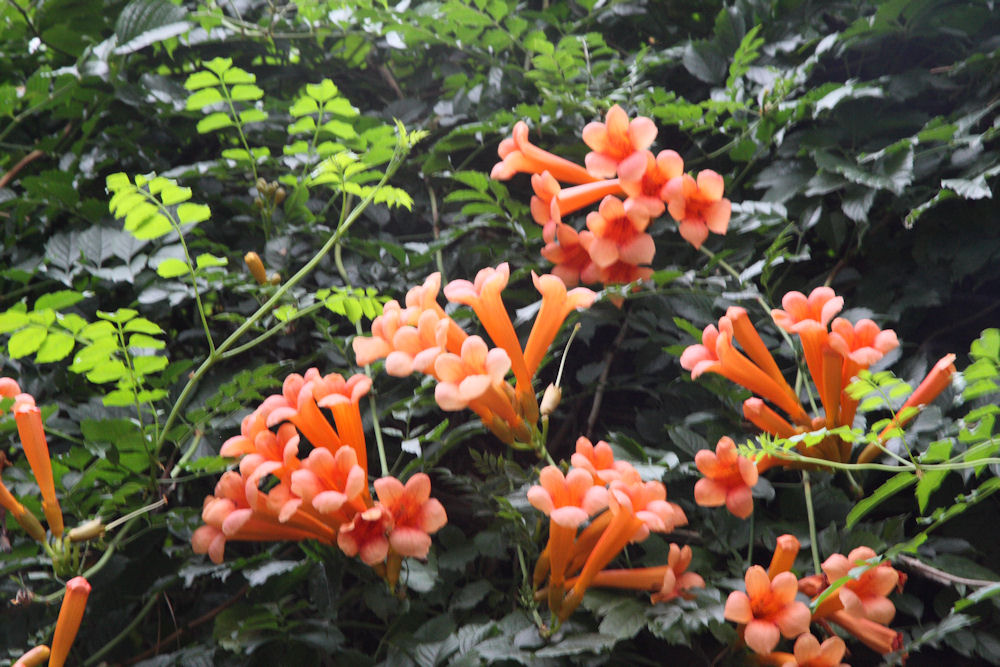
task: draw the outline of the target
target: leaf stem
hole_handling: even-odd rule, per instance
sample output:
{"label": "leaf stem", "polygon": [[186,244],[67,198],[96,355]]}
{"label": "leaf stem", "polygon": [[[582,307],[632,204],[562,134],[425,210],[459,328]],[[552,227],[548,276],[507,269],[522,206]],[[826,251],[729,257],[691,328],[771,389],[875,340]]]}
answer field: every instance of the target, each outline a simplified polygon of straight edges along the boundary
{"label": "leaf stem", "polygon": [[803,488],[808,522],[810,541],[810,546],[815,574],[820,574],[821,570],[817,539],[816,525],[812,497],[812,492],[810,476],[808,471],[803,470],[802,474]]}

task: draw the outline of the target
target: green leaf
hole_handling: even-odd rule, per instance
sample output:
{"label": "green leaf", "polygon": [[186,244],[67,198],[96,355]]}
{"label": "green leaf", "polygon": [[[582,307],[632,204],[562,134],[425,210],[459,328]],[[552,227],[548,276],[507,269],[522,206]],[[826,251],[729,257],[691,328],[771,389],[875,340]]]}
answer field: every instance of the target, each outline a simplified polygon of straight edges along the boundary
{"label": "green leaf", "polygon": [[177,258],[167,258],[160,262],[156,269],[157,274],[164,278],[173,278],[179,276],[189,274],[190,268],[186,262]]}
{"label": "green leaf", "polygon": [[9,355],[13,360],[37,352],[47,336],[48,332],[46,328],[35,325],[30,325],[18,331],[12,335],[8,341],[8,349]]}
{"label": "green leaf", "polygon": [[196,259],[196,265],[197,269],[203,269],[211,267],[217,267],[226,266],[228,263],[228,259],[223,257],[219,257],[206,253],[201,253]]}
{"label": "green leaf", "polygon": [[115,359],[108,359],[98,363],[86,374],[87,379],[96,384],[104,384],[110,382],[114,382],[128,376],[128,370],[122,361]]}
{"label": "green leaf", "polygon": [[133,333],[128,340],[128,347],[132,348],[151,349],[162,349],[165,347],[165,343],[161,340],[152,337],[146,334],[138,333]]}
{"label": "green leaf", "polygon": [[139,313],[135,310],[126,308],[118,308],[116,311],[112,312],[97,310],[96,314],[98,318],[121,325],[135,317]]}
{"label": "green leaf", "polygon": [[184,83],[185,88],[192,91],[219,85],[220,81],[216,75],[209,71],[199,71],[190,75]]}
{"label": "green leaf", "polygon": [[113,52],[117,55],[128,54],[186,32],[192,25],[184,20],[188,13],[184,8],[166,0],[132,0],[121,11],[115,25],[115,34],[118,45]]}
{"label": "green leaf", "polygon": [[234,125],[232,118],[225,112],[219,112],[212,113],[199,121],[196,127],[198,133],[203,134]]}
{"label": "green leaf", "polygon": [[885,482],[869,496],[856,504],[847,515],[845,522],[845,528],[849,530],[861,519],[885,500],[918,481],[916,474],[909,472],[900,472]]}
{"label": "green leaf", "polygon": [[154,335],[159,334],[163,334],[164,330],[157,324],[143,317],[138,317],[128,321],[122,329],[126,332],[136,332]]}
{"label": "green leaf", "polygon": [[988,586],[984,586],[973,593],[955,602],[953,608],[957,612],[974,605],[984,600],[996,597],[1000,594],[1000,582],[996,582]]}
{"label": "green leaf", "polygon": [[219,89],[210,87],[198,90],[190,95],[187,100],[185,109],[189,110],[200,110],[208,106],[224,102],[224,98]]}
{"label": "green leaf", "polygon": [[0,315],[0,333],[8,333],[17,330],[30,323],[28,316],[22,311],[11,309]]}
{"label": "green leaf", "polygon": [[234,86],[229,90],[230,98],[234,101],[253,101],[261,99],[264,95],[264,91],[256,85],[250,84],[239,84]]}
{"label": "green leaf", "polygon": [[247,109],[240,112],[239,117],[240,122],[245,125],[251,123],[267,120],[268,116],[267,112],[257,109]]}
{"label": "green leaf", "polygon": [[35,311],[46,309],[60,310],[67,307],[75,304],[84,299],[84,295],[78,292],[71,290],[61,290],[43,295],[36,300],[34,307]]}
{"label": "green leaf", "polygon": [[217,57],[203,64],[205,68],[219,76],[222,77],[224,73],[232,67],[232,59],[230,58]]}
{"label": "green leaf", "polygon": [[133,366],[137,374],[142,375],[147,375],[161,371],[168,365],[168,360],[165,356],[145,355],[138,355],[133,357]]}
{"label": "green leaf", "polygon": [[170,206],[175,205],[190,199],[192,195],[192,191],[190,188],[177,186],[171,183],[164,188],[160,195],[161,200],[165,206]]}
{"label": "green leaf", "polygon": [[[920,512],[924,514],[930,495],[940,486],[948,471],[944,470],[924,470],[919,480],[915,492]],[[926,451],[920,458],[920,463],[934,463],[946,461],[950,455],[953,443],[948,438],[931,444]]]}
{"label": "green leaf", "polygon": [[181,224],[193,224],[208,220],[211,216],[211,212],[208,206],[203,204],[183,203],[178,206],[177,211],[178,218]]}
{"label": "green leaf", "polygon": [[72,352],[75,342],[73,336],[58,331],[48,333],[44,339],[39,348],[35,358],[35,362],[40,363],[49,363],[59,361],[65,358]]}

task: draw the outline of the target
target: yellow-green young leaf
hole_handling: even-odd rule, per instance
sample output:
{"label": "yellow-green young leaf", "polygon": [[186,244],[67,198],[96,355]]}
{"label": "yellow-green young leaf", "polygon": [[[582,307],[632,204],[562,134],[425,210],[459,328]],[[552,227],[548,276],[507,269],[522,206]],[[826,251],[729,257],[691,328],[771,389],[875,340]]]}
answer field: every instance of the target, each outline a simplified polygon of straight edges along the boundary
{"label": "yellow-green young leaf", "polygon": [[245,125],[251,123],[265,121],[268,117],[267,112],[257,109],[247,109],[239,113],[240,122]]}
{"label": "yellow-green young leaf", "polygon": [[196,127],[197,132],[203,134],[216,130],[232,126],[234,124],[232,119],[226,112],[214,112],[199,121]]}
{"label": "yellow-green young leaf", "polygon": [[305,116],[288,126],[288,133],[291,135],[305,133],[310,133],[314,132],[316,127],[315,120],[312,116]]}
{"label": "yellow-green young leaf", "polygon": [[11,309],[0,315],[0,333],[8,333],[21,328],[29,323],[29,318],[24,312]]}
{"label": "yellow-green young leaf", "polygon": [[237,161],[250,162],[250,155],[245,149],[239,148],[230,148],[222,151],[222,157]]}
{"label": "yellow-green young leaf", "polygon": [[[299,140],[283,146],[283,155],[291,155],[304,154],[309,152],[309,145],[307,141],[303,140]],[[292,133],[290,128],[289,133]]]}
{"label": "yellow-green young leaf", "polygon": [[118,191],[112,197],[109,202],[109,210],[116,218],[120,218],[126,215],[137,205],[148,200],[146,195],[138,191],[130,185],[129,188]]}
{"label": "yellow-green young leaf", "polygon": [[133,357],[133,365],[137,373],[141,375],[146,375],[163,370],[168,364],[167,358],[162,356],[142,355]]}
{"label": "yellow-green young leaf", "polygon": [[62,360],[69,355],[74,346],[74,339],[71,335],[56,331],[48,334],[40,346],[35,358],[35,363],[49,363]]}
{"label": "yellow-green young leaf", "polygon": [[39,326],[31,325],[20,330],[13,334],[8,341],[8,349],[10,358],[15,359],[34,353],[38,350],[47,336],[47,329]]}
{"label": "yellow-green young leaf", "polygon": [[220,81],[216,75],[208,71],[199,71],[190,75],[184,83],[184,87],[188,90],[192,91],[204,88],[218,85]]}
{"label": "yellow-green young leaf", "polygon": [[66,314],[61,314],[57,319],[58,322],[62,327],[75,334],[79,332],[87,325],[87,321],[80,316],[74,313],[68,313]]}
{"label": "yellow-green young leaf", "polygon": [[115,312],[97,310],[96,315],[101,319],[118,324],[122,324],[135,317],[138,313],[136,310],[128,308],[118,308]]}
{"label": "yellow-green young leaf", "polygon": [[232,67],[232,59],[220,57],[217,57],[206,63],[204,63],[204,67],[217,75],[222,76],[226,71]]}
{"label": "yellow-green young leaf", "polygon": [[177,258],[165,258],[156,268],[157,274],[164,278],[173,278],[190,273],[190,268],[186,262]]}
{"label": "yellow-green young leaf", "polygon": [[345,138],[352,138],[358,136],[353,126],[345,122],[337,120],[331,120],[326,122],[322,126],[323,130],[338,137]]}
{"label": "yellow-green young leaf", "polygon": [[132,231],[139,227],[158,212],[157,207],[147,201],[143,201],[132,207],[125,216],[124,224],[125,230]]}
{"label": "yellow-green young leaf", "polygon": [[299,311],[293,304],[286,304],[274,310],[274,315],[277,320],[281,322],[286,322],[294,316]]}
{"label": "yellow-green young leaf", "polygon": [[102,320],[88,324],[78,333],[84,340],[97,341],[104,339],[111,339],[113,346],[118,345],[113,337],[116,331],[114,325],[107,321]]}
{"label": "yellow-green young leaf", "polygon": [[150,240],[159,238],[173,231],[173,226],[169,219],[159,213],[142,222],[135,230],[129,230],[136,239],[143,240]]}
{"label": "yellow-green young leaf", "polygon": [[105,395],[102,399],[103,405],[110,407],[121,407],[132,406],[136,400],[136,396],[133,391],[124,389],[116,389]]}
{"label": "yellow-green young leaf", "polygon": [[55,322],[55,312],[49,308],[32,311],[28,313],[29,320],[33,323],[42,325],[48,327]]}
{"label": "yellow-green young leaf", "polygon": [[199,111],[214,104],[218,104],[225,101],[218,88],[204,88],[189,95],[184,107],[189,111]]}
{"label": "yellow-green young leaf", "polygon": [[306,84],[305,90],[308,96],[322,102],[331,99],[339,94],[337,86],[329,79],[324,79],[318,84]]}
{"label": "yellow-green young leaf", "polygon": [[106,188],[115,193],[123,188],[131,186],[131,182],[127,175],[123,172],[117,172],[106,177]]}
{"label": "yellow-green young leaf", "polygon": [[96,384],[101,384],[116,381],[128,375],[128,370],[122,361],[115,359],[109,359],[96,364],[86,375],[87,379]]}
{"label": "yellow-green young leaf", "polygon": [[128,347],[132,348],[153,349],[162,349],[166,346],[163,341],[141,333],[133,333],[128,340]]}
{"label": "yellow-green young leaf", "polygon": [[163,399],[167,397],[168,393],[166,390],[160,389],[153,389],[151,390],[143,390],[137,393],[137,400],[142,403],[147,403]]}
{"label": "yellow-green young leaf", "polygon": [[89,345],[83,348],[76,353],[74,357],[73,363],[69,368],[72,372],[81,373],[88,371],[98,364],[111,359],[111,357],[117,349],[117,341],[113,338],[104,338]]}
{"label": "yellow-green young leaf", "polygon": [[136,332],[154,335],[164,333],[164,330],[157,324],[143,317],[138,317],[128,321],[123,328],[125,332]]}
{"label": "yellow-green young leaf", "polygon": [[319,110],[319,106],[315,100],[309,97],[303,97],[296,100],[290,108],[289,113],[294,117],[298,117],[317,113]]}
{"label": "yellow-green young leaf", "polygon": [[206,205],[202,204],[185,203],[179,205],[177,209],[177,215],[181,224],[192,224],[204,221],[210,218],[211,214],[210,208]]}
{"label": "yellow-green young leaf", "polygon": [[228,260],[223,257],[217,257],[208,253],[202,253],[196,259],[196,265],[198,269],[202,269],[212,267],[226,266],[228,264]]}
{"label": "yellow-green young leaf", "polygon": [[358,115],[358,111],[346,98],[337,98],[326,101],[322,106],[325,112],[348,117],[354,117]]}
{"label": "yellow-green young leaf", "polygon": [[168,184],[163,190],[161,196],[161,200],[163,204],[169,206],[181,203],[190,199],[192,195],[192,189],[185,187],[180,187],[173,184]]}
{"label": "yellow-green young leaf", "polygon": [[357,299],[353,298],[345,298],[344,305],[346,311],[346,315],[351,323],[356,323],[360,320],[363,313],[362,308]]}
{"label": "yellow-green young leaf", "polygon": [[264,95],[264,91],[256,85],[250,84],[239,84],[233,86],[230,91],[230,96],[233,101],[253,101],[261,99]]}
{"label": "yellow-green young leaf", "polygon": [[83,299],[84,295],[78,292],[70,290],[61,290],[41,296],[36,300],[34,308],[36,311],[48,308],[50,309],[59,310],[75,304]]}
{"label": "yellow-green young leaf", "polygon": [[255,75],[244,70],[238,67],[233,67],[221,74],[224,83],[228,85],[234,86],[238,84],[250,84],[254,83],[256,79]]}

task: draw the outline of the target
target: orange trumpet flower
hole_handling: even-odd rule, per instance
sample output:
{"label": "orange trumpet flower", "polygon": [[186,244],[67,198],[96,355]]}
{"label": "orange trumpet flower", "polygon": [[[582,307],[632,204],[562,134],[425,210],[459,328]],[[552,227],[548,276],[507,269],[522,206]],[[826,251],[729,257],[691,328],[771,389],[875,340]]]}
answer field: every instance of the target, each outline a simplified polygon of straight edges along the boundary
{"label": "orange trumpet flower", "polygon": [[65,595],[60,610],[51,647],[51,653],[49,663],[50,667],[60,667],[64,664],[79,629],[85,609],[91,586],[84,577],[78,576],[67,582]]}
{"label": "orange trumpet flower", "polygon": [[42,505],[49,527],[53,535],[58,538],[62,536],[64,529],[62,512],[56,495],[50,457],[40,411],[36,406],[32,397],[27,394],[20,394],[17,399],[13,410],[20,438],[29,464],[34,474],[43,498]]}

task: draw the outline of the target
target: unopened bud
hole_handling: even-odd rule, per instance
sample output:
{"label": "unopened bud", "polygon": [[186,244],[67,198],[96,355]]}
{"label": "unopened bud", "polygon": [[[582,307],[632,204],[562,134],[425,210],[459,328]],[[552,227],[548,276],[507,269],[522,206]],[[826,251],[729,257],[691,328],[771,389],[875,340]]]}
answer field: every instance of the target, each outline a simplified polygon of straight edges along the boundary
{"label": "unopened bud", "polygon": [[94,518],[70,530],[68,536],[71,542],[79,542],[86,541],[100,537],[104,534],[105,526],[100,518]]}
{"label": "unopened bud", "polygon": [[282,281],[281,275],[275,271],[268,279],[268,283],[272,285],[280,285]]}
{"label": "unopened bud", "polygon": [[561,388],[554,384],[549,384],[543,395],[540,408],[540,415],[545,416],[552,414],[558,406],[561,400]]}
{"label": "unopened bud", "polygon": [[285,199],[287,195],[286,190],[282,187],[278,187],[274,194],[274,203],[279,206]]}
{"label": "unopened bud", "polygon": [[258,192],[262,193],[266,190],[267,186],[267,182],[263,177],[259,177],[255,182],[255,186]]}
{"label": "unopened bud", "polygon": [[529,386],[526,390],[522,390],[519,386],[517,393],[518,407],[519,414],[528,422],[532,424],[536,424],[539,417],[539,406],[533,390]]}
{"label": "unopened bud", "polygon": [[13,667],[36,667],[42,664],[49,659],[50,653],[49,647],[45,645],[41,645],[33,648],[23,655],[14,663]]}
{"label": "unopened bud", "polygon": [[251,274],[258,284],[262,285],[266,283],[268,279],[265,268],[262,261],[256,252],[250,251],[244,255],[244,260]]}

